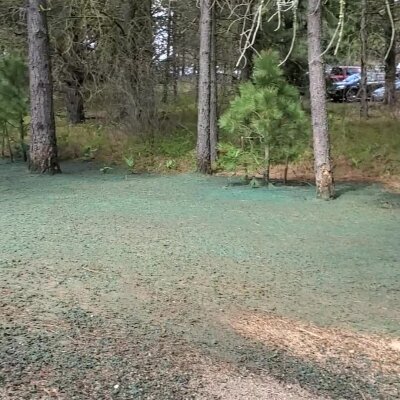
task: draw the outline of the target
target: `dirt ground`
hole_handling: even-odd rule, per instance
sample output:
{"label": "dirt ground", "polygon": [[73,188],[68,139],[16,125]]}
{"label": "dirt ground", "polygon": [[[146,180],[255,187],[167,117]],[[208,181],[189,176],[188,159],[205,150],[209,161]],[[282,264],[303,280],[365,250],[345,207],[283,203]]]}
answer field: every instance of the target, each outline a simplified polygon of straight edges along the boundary
{"label": "dirt ground", "polygon": [[103,175],[95,165],[74,163],[63,165],[63,175],[53,177],[28,175],[24,166],[2,163],[0,169],[0,399],[158,399],[242,399],[398,399],[400,395],[400,195],[388,192],[373,184],[338,184],[338,199],[324,203],[314,199],[314,190],[310,185],[253,189],[225,177],[126,175],[115,170]]}

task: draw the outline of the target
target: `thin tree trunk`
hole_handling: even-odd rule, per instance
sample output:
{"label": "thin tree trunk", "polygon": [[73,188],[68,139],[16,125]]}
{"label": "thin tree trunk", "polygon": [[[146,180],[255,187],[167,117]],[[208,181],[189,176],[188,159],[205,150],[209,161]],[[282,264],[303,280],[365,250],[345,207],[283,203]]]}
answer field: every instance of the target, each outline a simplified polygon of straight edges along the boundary
{"label": "thin tree trunk", "polygon": [[283,182],[284,180],[284,185],[287,185],[288,178],[289,162],[289,156],[286,156],[285,162],[284,173]]}
{"label": "thin tree trunk", "polygon": [[11,145],[9,133],[7,126],[7,124],[4,125],[4,130],[7,143],[8,150],[9,154],[10,160],[13,164],[14,161],[14,157]]}
{"label": "thin tree trunk", "polygon": [[23,118],[21,115],[19,123],[20,137],[20,143],[23,159],[24,163],[25,162],[28,160],[26,148],[25,139],[25,127]]}
{"label": "thin tree trunk", "polygon": [[30,93],[31,113],[31,138],[29,168],[31,172],[47,173],[61,173],[58,161],[53,100],[53,85],[51,73],[51,66],[49,41],[46,11],[48,8],[47,0],[29,0],[27,10],[27,20],[29,55]]}
{"label": "thin tree trunk", "polygon": [[175,101],[178,97],[178,90],[179,72],[179,67],[175,64],[173,70],[173,95]]}
{"label": "thin tree trunk", "polygon": [[180,73],[182,78],[184,78],[186,75],[186,42],[184,36],[183,36],[181,40],[182,40],[181,56],[181,60]]}
{"label": "thin tree trunk", "polygon": [[210,117],[211,107],[210,103],[211,97],[211,81],[210,83],[211,59],[210,55],[211,51],[212,23],[212,4],[213,0],[200,0],[200,44],[199,67],[198,111],[197,146],[197,168],[199,172],[207,174],[211,173],[210,135]]}
{"label": "thin tree trunk", "polygon": [[240,76],[241,81],[245,82],[250,80],[252,75],[254,65],[253,60],[254,52],[252,48],[250,48],[246,50],[245,55],[245,64],[243,68],[242,69]]}
{"label": "thin tree trunk", "polygon": [[79,14],[76,10],[71,12],[71,18],[73,23],[71,50],[72,55],[63,48],[63,44],[57,51],[59,56],[63,62],[64,66],[64,77],[62,80],[64,84],[63,88],[65,104],[69,123],[73,125],[79,124],[85,122],[85,106],[83,94],[83,88],[85,81],[85,54],[88,50],[82,46],[82,29]]}
{"label": "thin tree trunk", "polygon": [[1,156],[4,160],[5,157],[5,135],[4,126],[3,128],[2,137],[2,141]]}
{"label": "thin tree trunk", "polygon": [[72,79],[65,82],[65,97],[67,113],[69,122],[74,125],[82,123],[85,121],[85,117],[84,102],[82,91],[83,81],[83,76],[80,76],[79,72],[76,72],[72,78]]}
{"label": "thin tree trunk", "polygon": [[169,2],[168,10],[167,33],[166,55],[165,64],[165,72],[164,83],[162,103],[167,103],[168,99],[171,74],[171,47],[173,36],[173,18],[172,13],[171,2]]}
{"label": "thin tree trunk", "polygon": [[367,40],[368,36],[367,29],[367,23],[366,16],[367,12],[368,0],[361,0],[361,27],[360,31],[361,47],[361,80],[360,85],[361,107],[360,112],[362,117],[366,119],[368,118],[368,110],[367,87]]}
{"label": "thin tree trunk", "polygon": [[211,31],[210,58],[210,148],[211,162],[213,163],[217,160],[218,154],[218,139],[219,137],[217,119],[218,121],[218,85],[217,76],[216,43],[216,19],[215,6],[211,11],[212,15],[211,16],[212,20]]}
{"label": "thin tree trunk", "polygon": [[313,138],[315,165],[315,170],[317,197],[327,200],[334,198],[334,183],[330,153],[330,144],[325,93],[326,93],[326,85],[324,73],[324,66],[322,56],[322,48],[321,44],[322,30],[322,17],[321,13],[323,1],[319,0],[308,0],[308,54],[309,68],[311,107]]}
{"label": "thin tree trunk", "polygon": [[176,11],[173,12],[172,19],[172,68],[173,88],[173,92],[174,100],[176,100],[178,96],[178,84],[179,76],[178,43],[178,15]]}
{"label": "thin tree trunk", "polygon": [[[390,106],[394,106],[396,102],[396,92],[395,88],[396,74],[396,35],[392,41],[393,29],[390,19],[388,14],[385,29],[385,35],[387,46],[387,56],[385,60],[385,90],[384,103]],[[392,13],[395,5],[395,0],[391,0],[390,3]]]}
{"label": "thin tree trunk", "polygon": [[269,185],[270,181],[270,147],[267,143],[264,148],[264,181],[266,185]]}
{"label": "thin tree trunk", "polygon": [[196,57],[194,60],[193,67],[193,74],[195,82],[195,91],[196,99],[198,99],[199,95],[199,62]]}

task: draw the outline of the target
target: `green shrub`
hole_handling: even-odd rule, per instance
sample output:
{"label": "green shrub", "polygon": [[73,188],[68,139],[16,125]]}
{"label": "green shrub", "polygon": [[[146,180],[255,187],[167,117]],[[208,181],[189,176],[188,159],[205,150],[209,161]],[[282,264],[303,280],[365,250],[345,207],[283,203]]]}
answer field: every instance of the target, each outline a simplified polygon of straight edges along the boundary
{"label": "green shrub", "polygon": [[278,67],[279,59],[277,52],[265,51],[255,61],[255,67],[252,82],[248,82],[239,86],[239,93],[230,104],[230,106],[220,119],[220,126],[229,136],[232,148],[221,152],[220,165],[232,168],[247,162],[254,167],[263,167],[266,180],[268,180],[270,164],[291,161],[303,152],[308,143],[308,132],[307,119],[301,107],[299,94],[296,88],[286,82],[282,70]]}

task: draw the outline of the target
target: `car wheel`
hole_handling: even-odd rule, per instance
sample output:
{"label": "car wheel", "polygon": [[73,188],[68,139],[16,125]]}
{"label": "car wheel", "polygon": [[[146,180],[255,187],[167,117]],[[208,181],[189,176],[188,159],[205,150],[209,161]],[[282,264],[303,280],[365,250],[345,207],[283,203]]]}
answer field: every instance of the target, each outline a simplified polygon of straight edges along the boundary
{"label": "car wheel", "polygon": [[359,93],[358,89],[354,88],[352,88],[348,90],[346,94],[346,101],[349,102],[355,102],[359,100],[358,91]]}

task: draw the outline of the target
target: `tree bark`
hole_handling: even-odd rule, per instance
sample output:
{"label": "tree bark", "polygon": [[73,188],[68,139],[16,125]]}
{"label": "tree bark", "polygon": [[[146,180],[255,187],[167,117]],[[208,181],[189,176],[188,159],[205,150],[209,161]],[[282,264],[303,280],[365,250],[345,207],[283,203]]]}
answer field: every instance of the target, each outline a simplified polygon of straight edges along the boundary
{"label": "tree bark", "polygon": [[84,101],[82,92],[83,84],[83,76],[79,72],[75,72],[70,80],[65,80],[65,97],[67,113],[69,122],[73,125],[83,123],[85,119]]}
{"label": "tree bark", "polygon": [[5,156],[5,132],[4,127],[1,128],[3,129],[2,136],[2,141],[1,156],[4,160]]}
{"label": "tree bark", "polygon": [[206,174],[211,174],[210,131],[211,95],[211,56],[212,22],[212,4],[213,0],[200,0],[200,43],[199,66],[198,112],[197,143],[197,168],[199,172]]}
{"label": "tree bark", "polygon": [[173,20],[171,2],[169,2],[167,21],[167,38],[166,49],[165,70],[164,83],[162,103],[167,103],[168,99],[170,82],[171,74],[171,47],[173,39]]}
{"label": "tree bark", "polygon": [[[393,28],[388,15],[385,27],[385,35],[387,46],[387,56],[385,60],[385,89],[384,104],[392,106],[396,103],[396,92],[395,88],[396,74],[396,35],[392,41]],[[391,0],[390,5],[393,13],[393,11],[395,4],[395,0]]]}
{"label": "tree bark", "polygon": [[283,179],[284,183],[284,185],[286,185],[288,180],[289,161],[289,156],[286,156],[285,162],[284,173]]}
{"label": "tree bark", "polygon": [[29,49],[30,102],[31,104],[31,138],[29,164],[30,172],[49,173],[53,174],[61,172],[58,161],[53,100],[53,85],[51,73],[51,66],[49,41],[46,11],[48,8],[47,0],[29,0],[27,10],[28,45]]}
{"label": "tree bark", "polygon": [[268,185],[269,185],[270,181],[270,145],[268,144],[267,143],[264,147],[264,172],[263,176],[265,184]]}
{"label": "tree bark", "polygon": [[367,87],[367,40],[368,36],[367,29],[367,23],[366,16],[367,12],[368,0],[361,0],[361,25],[360,29],[361,49],[361,73],[360,92],[361,104],[360,113],[363,118],[368,119],[368,110]]}
{"label": "tree bark", "polygon": [[22,115],[21,115],[19,120],[19,124],[20,142],[21,150],[23,158],[23,161],[26,162],[28,161],[28,157],[27,152],[25,141],[25,128],[24,119]]}
{"label": "tree bark", "polygon": [[243,68],[242,69],[240,76],[241,81],[245,82],[250,80],[252,76],[254,67],[254,63],[253,59],[254,55],[254,51],[253,48],[248,48],[245,52],[245,64]]}
{"label": "tree bark", "polygon": [[178,28],[178,14],[175,10],[172,16],[172,39],[173,37],[172,44],[172,70],[173,92],[174,100],[176,100],[178,96],[178,90],[179,72],[178,45],[179,41]]}
{"label": "tree bark", "polygon": [[211,11],[211,33],[210,56],[210,149],[211,163],[215,163],[217,159],[218,155],[218,142],[219,138],[218,125],[217,121],[218,119],[218,86],[217,75],[216,44],[217,46],[216,39],[217,41],[216,32],[216,18],[215,5]]}
{"label": "tree bark", "polygon": [[9,132],[7,126],[7,122],[4,126],[5,138],[6,136],[8,150],[10,159],[11,162],[14,163],[14,156],[11,145]]}
{"label": "tree bark", "polygon": [[330,144],[327,113],[326,100],[325,96],[326,92],[326,84],[325,80],[321,41],[322,35],[322,15],[321,11],[323,2],[320,0],[308,0],[308,53],[311,103],[312,127],[315,164],[315,173],[317,197],[326,200],[334,198],[334,183],[332,167],[330,155]]}

